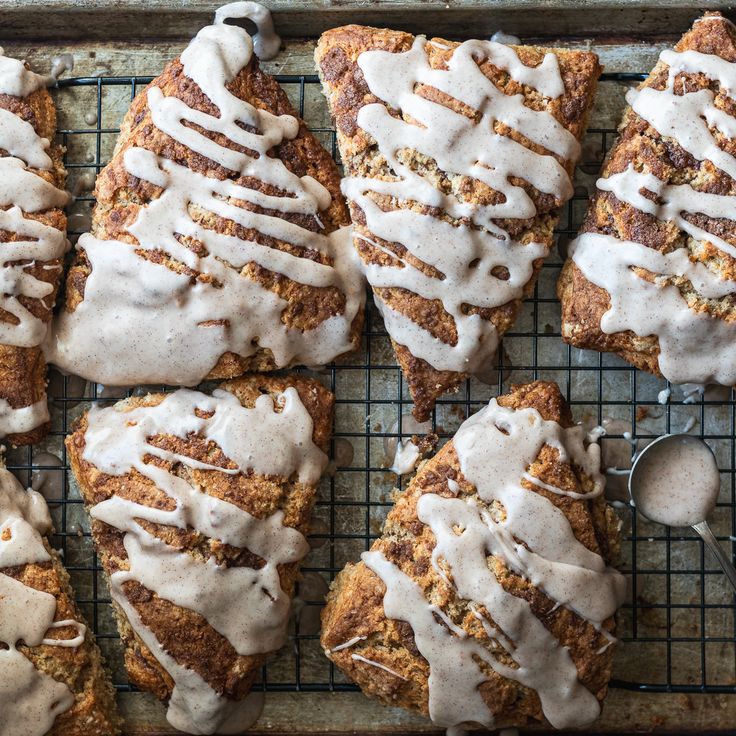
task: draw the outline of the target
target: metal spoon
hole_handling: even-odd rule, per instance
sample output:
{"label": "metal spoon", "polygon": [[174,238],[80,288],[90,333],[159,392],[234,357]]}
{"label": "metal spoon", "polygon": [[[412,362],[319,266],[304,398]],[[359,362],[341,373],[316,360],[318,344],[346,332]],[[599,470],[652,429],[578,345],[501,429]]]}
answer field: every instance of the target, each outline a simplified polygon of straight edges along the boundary
{"label": "metal spoon", "polygon": [[[634,460],[629,477],[629,491],[634,504],[641,515],[654,522],[672,526],[691,526],[699,535],[718,561],[731,584],[736,591],[736,569],[714,536],[706,520],[715,506],[719,485],[718,469],[712,450],[704,441],[693,435],[663,435],[643,449]],[[677,490],[683,492],[679,499],[687,502],[683,510],[677,507]],[[699,473],[697,478],[687,477],[695,472]],[[681,489],[677,485],[678,477],[682,483]]]}

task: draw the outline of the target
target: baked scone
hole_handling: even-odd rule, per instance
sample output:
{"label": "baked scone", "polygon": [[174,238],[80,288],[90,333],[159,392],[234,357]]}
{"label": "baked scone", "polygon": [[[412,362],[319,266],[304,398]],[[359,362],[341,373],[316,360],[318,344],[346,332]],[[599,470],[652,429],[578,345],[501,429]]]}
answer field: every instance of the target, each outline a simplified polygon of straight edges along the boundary
{"label": "baked scone", "polygon": [[192,386],[206,378],[224,378],[298,364],[321,365],[356,347],[361,327],[364,289],[345,227],[348,219],[336,164],[297,116],[276,80],[262,72],[252,51],[252,39],[243,28],[225,23],[228,18],[250,17],[262,23],[257,4],[237,3],[219,9],[215,23],[202,29],[180,56],[136,98],[125,118],[113,157],[97,178],[92,233],[80,237],[76,262],[68,275],[65,309],[57,320],[48,358],[66,370],[107,385],[158,383]]}
{"label": "baked scone", "polygon": [[119,733],[120,721],[116,709],[113,687],[101,664],[101,655],[75,604],[68,576],[56,551],[51,548],[45,536],[51,532],[51,520],[43,496],[33,491],[24,489],[3,465],[0,469],[0,736],[113,736]]}
{"label": "baked scone", "polygon": [[615,352],[637,367],[677,383],[736,385],[736,127],[736,27],[717,13],[700,18],[672,50],[663,51],[653,71],[638,89],[629,92],[619,138],[604,165],[579,236],[569,247],[569,257],[557,284],[562,307],[562,339],[578,347]]}
{"label": "baked scone", "polygon": [[396,31],[351,25],[326,31],[316,47],[315,58],[337,131],[337,137],[347,176],[342,182],[355,230],[354,242],[414,400],[414,416],[420,421],[427,420],[438,396],[471,375],[489,374],[500,338],[513,323],[523,298],[531,294],[541,265],[550,248],[561,205],[572,195],[571,178],[601,69],[594,53],[501,44],[475,40],[463,44]]}
{"label": "baked scone", "polygon": [[56,109],[42,77],[32,72],[24,62],[4,56],[0,51],[0,233],[0,248],[3,254],[0,266],[0,432],[13,446],[38,442],[51,427],[46,397],[46,364],[40,347],[47,333],[56,294],[61,278],[62,260],[67,248],[66,217],[62,209],[69,198],[63,189],[66,177],[60,147],[49,143],[56,131]]}
{"label": "baked scone", "polygon": [[598,444],[585,446],[583,428],[573,424],[570,412],[555,383],[537,382],[516,387],[467,420],[449,443],[421,467],[388,516],[382,535],[357,565],[348,565],[336,578],[323,613],[322,645],[328,657],[369,695],[389,704],[428,714],[437,726],[501,728],[545,721],[561,729],[590,723],[598,714],[612,670],[614,614],[625,593],[625,579],[609,565],[618,548],[617,520],[604,501]]}
{"label": "baked scone", "polygon": [[249,376],[223,383],[211,396],[186,389],[124,400],[113,407],[86,412],[66,442],[71,464],[92,519],[92,532],[104,570],[109,576],[112,600],[125,650],[125,663],[132,683],[168,702],[168,720],[174,727],[193,734],[238,733],[258,717],[257,702],[246,697],[265,657],[283,644],[299,562],[308,550],[306,534],[317,481],[328,460],[325,452],[331,431],[333,395],[314,380],[294,377]]}

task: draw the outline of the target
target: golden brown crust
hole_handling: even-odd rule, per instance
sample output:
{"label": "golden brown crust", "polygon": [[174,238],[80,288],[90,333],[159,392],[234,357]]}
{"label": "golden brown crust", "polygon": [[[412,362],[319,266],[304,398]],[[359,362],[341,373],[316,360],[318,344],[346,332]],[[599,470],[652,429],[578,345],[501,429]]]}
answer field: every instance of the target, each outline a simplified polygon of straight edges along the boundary
{"label": "golden brown crust", "polygon": [[[102,657],[91,632],[87,629],[85,640],[78,648],[43,645],[35,647],[20,645],[19,649],[33,664],[38,670],[67,685],[75,697],[71,708],[58,716],[47,736],[114,736],[119,733],[122,723],[115,706],[115,693],[109,678],[102,665]],[[54,621],[74,620],[80,622],[85,621],[76,605],[68,574],[64,568],[56,551],[44,539],[44,544],[51,557],[51,562],[29,564],[11,568],[4,568],[2,572],[29,587],[51,594],[56,598],[57,604]],[[70,639],[77,635],[76,629],[72,627],[61,627],[47,631],[45,637],[52,639]]]}
{"label": "golden brown crust", "polygon": [[[736,182],[707,161],[697,161],[671,138],[664,138],[627,106],[619,130],[620,136],[603,165],[601,176],[605,178],[625,170],[631,164],[638,171],[647,169],[666,184],[690,184],[695,190],[732,196],[736,194]],[[608,293],[588,280],[572,260],[568,259],[561,273],[557,288],[562,307],[562,338],[574,346],[616,353],[639,369],[659,375],[659,342],[656,336],[639,337],[630,331],[607,334],[600,327],[602,317],[611,305]],[[622,240],[630,240],[665,253],[681,247],[688,248],[691,259],[706,263],[724,278],[736,279],[736,260],[706,242],[695,241],[673,223],[665,222],[617,199],[613,193],[596,190],[591,199],[581,233],[591,232],[611,235]],[[676,51],[690,50],[717,55],[731,62],[736,61],[736,30],[727,22],[695,23],[675,46]],[[719,300],[706,300],[699,296],[686,279],[672,279],[692,308],[730,321],[736,319],[736,301],[731,297]],[[715,105],[731,115],[736,115],[736,106],[724,87],[700,74],[678,74],[675,90],[683,83],[689,91],[710,87],[715,94]],[[688,214],[687,220],[736,246],[736,221],[709,218],[701,214]],[[668,66],[659,61],[641,87],[664,89],[668,75]],[[719,135],[719,146],[736,156],[736,142]],[[709,17],[721,17],[719,13],[708,13]]]}
{"label": "golden brown crust", "polygon": [[[0,398],[5,399],[12,408],[20,408],[34,404],[44,398],[46,385],[46,364],[40,347],[27,348],[0,344]],[[32,125],[38,135],[52,141],[56,132],[56,108],[50,95],[44,87],[23,98],[0,94],[0,108],[10,111]],[[33,267],[24,269],[36,279],[52,284],[54,290],[43,299],[20,297],[21,303],[36,317],[46,322],[50,321],[58,287],[60,283],[63,258],[49,261],[37,261]],[[58,188],[63,190],[66,179],[66,172],[63,166],[61,146],[53,145],[47,151],[54,167],[49,171],[28,168]],[[24,216],[63,231],[67,230],[66,216],[62,209],[53,208]],[[28,432],[8,435],[5,441],[15,446],[39,442],[50,429],[50,421]],[[0,230],[0,248],[9,254],[12,249],[2,245],[24,239],[16,233]],[[0,320],[17,324],[17,318],[0,308]],[[0,155],[10,155],[5,151],[0,149]]]}
{"label": "golden brown crust", "polygon": [[[410,624],[386,618],[383,608],[384,583],[362,562],[347,566],[335,579],[322,617],[323,625],[321,642],[329,658],[368,694],[384,702],[427,714],[429,665],[416,648]],[[444,609],[456,623],[487,646],[489,639],[465,601],[458,598],[449,586],[444,585],[430,562],[435,540],[430,529],[418,520],[416,503],[425,492],[450,497],[456,495],[447,487],[450,478],[460,485],[459,497],[474,496],[475,490],[462,474],[454,443],[450,442],[421,467],[388,516],[382,535],[371,548],[379,551],[421,586],[427,598]],[[565,607],[555,607],[555,602],[521,577],[509,570],[499,558],[489,557],[491,567],[506,591],[528,600],[535,614],[562,645],[567,646],[578,669],[580,681],[602,701],[610,678],[613,647],[599,653],[606,641],[592,626]],[[567,518],[578,541],[610,561],[617,551],[617,521],[601,496],[588,502],[549,492],[523,481],[525,487],[548,498]],[[479,688],[499,727],[520,726],[544,719],[537,694],[511,680],[507,680],[490,668],[483,668],[488,680]],[[512,408],[536,408],[545,419],[557,421],[567,428],[573,424],[568,407],[555,384],[540,381],[512,388],[512,393],[498,398],[499,404]],[[592,489],[591,480],[567,463],[560,462],[557,450],[545,445],[528,472],[565,490],[584,492]],[[407,680],[351,658],[354,653],[389,667]],[[367,637],[353,646],[336,652],[329,650],[357,636]],[[613,630],[613,618],[603,624],[608,631]]]}
{"label": "golden brown crust", "polygon": [[[415,37],[405,32],[351,25],[326,31],[320,39],[314,55],[336,127],[342,160],[349,174],[357,176],[382,176],[390,173],[372,138],[357,126],[357,116],[361,107],[378,101],[369,91],[357,62],[358,56],[367,49],[380,49],[394,53],[409,50]],[[556,100],[544,100],[539,93],[512,80],[507,73],[487,62],[481,65],[482,72],[507,94],[524,94],[527,106],[548,111],[580,140],[583,135],[601,69],[596,55],[590,52],[518,46],[514,49],[525,64],[534,66],[540,63],[545,53],[552,51],[557,55],[566,93]],[[468,374],[437,370],[394,343],[399,361],[406,376],[415,405],[414,414],[418,420],[427,420],[437,398],[445,391],[457,386]],[[430,301],[404,289],[383,288],[376,291],[381,299],[448,344],[455,344],[457,338],[454,321],[439,301]],[[529,220],[497,220],[498,224],[522,243],[536,242],[551,246],[561,202],[522,183],[538,209],[538,216]],[[405,163],[432,179],[443,191],[454,192],[462,201],[485,204],[497,202],[500,194],[478,181],[440,170],[435,162],[408,151]],[[381,240],[367,230],[363,211],[354,203],[349,203],[353,222],[357,230],[381,245],[381,249],[357,237],[354,245],[365,263],[402,265],[388,253],[406,256],[406,250],[403,246]],[[494,324],[502,336],[514,321],[522,300],[517,300],[497,308],[485,310],[466,304],[467,313],[477,313]],[[434,68],[443,67],[458,44],[441,38],[426,46],[430,65]],[[403,207],[430,214],[430,209],[415,202],[400,203],[375,195],[375,201],[383,208]],[[422,93],[458,111],[469,112],[457,101],[440,95],[437,90],[425,89]],[[496,131],[540,152],[544,150],[496,121]],[[538,259],[524,296],[531,294],[543,259]],[[430,267],[409,255],[412,264],[431,276],[436,275]],[[561,161],[569,173],[573,172],[575,161]],[[431,212],[449,222],[455,222],[444,213]]]}
{"label": "golden brown crust", "polygon": [[[127,582],[124,591],[145,624],[178,662],[194,670],[216,690],[231,699],[240,699],[246,695],[267,655],[242,656],[200,615],[166,601],[137,582]],[[191,481],[208,494],[228,501],[260,519],[281,509],[284,513],[284,524],[307,534],[315,488],[287,479],[198,470],[150,458],[154,462]],[[71,466],[87,506],[94,505],[116,495],[149,505],[171,506],[172,501],[147,478],[135,470],[123,476],[107,476],[83,459],[87,418],[84,414],[66,441]],[[330,392],[314,380],[293,376],[285,377],[253,375],[224,382],[221,386],[235,395],[244,406],[252,407],[260,394],[268,393],[275,397],[289,386],[295,387],[314,422],[313,440],[324,452],[329,448],[334,400]],[[122,610],[113,603],[125,651],[125,663],[132,683],[165,701],[174,689],[172,680],[149,649],[135,633]],[[264,561],[248,551],[229,546],[194,531],[142,522],[147,530],[167,543],[202,559],[212,556],[227,566],[260,567]],[[92,532],[106,575],[128,567],[122,531],[93,519]],[[163,448],[177,451],[202,461],[226,467],[227,459],[219,449],[195,436],[185,439],[162,435],[148,439]],[[298,563],[279,566],[281,586],[288,595],[292,595],[298,572]],[[135,397],[122,402],[126,410],[160,403],[166,395],[155,394],[144,397]]]}
{"label": "golden brown crust", "polygon": [[[163,73],[137,95],[124,119],[113,157],[97,178],[95,193],[97,202],[93,213],[92,234],[97,238],[137,243],[127,229],[137,218],[139,210],[161,194],[160,188],[129,174],[122,160],[126,151],[133,147],[142,147],[197,172],[222,180],[229,179],[240,185],[273,195],[279,194],[277,189],[251,177],[240,176],[188,148],[154,126],[147,102],[147,90],[153,86],[160,88],[166,96],[176,96],[193,109],[219,115],[217,108],[185,73],[178,59],[167,65]],[[312,232],[320,231],[320,221],[327,234],[350,222],[340,188],[340,174],[332,157],[300,120],[299,134],[292,140],[286,140],[272,150],[274,155],[282,160],[287,168],[299,176],[309,175],[326,187],[333,197],[329,207],[319,213],[319,220],[312,216],[269,211],[247,202],[236,202],[239,207],[282,217]],[[281,317],[285,325],[303,330],[313,329],[329,317],[344,312],[346,296],[335,287],[313,287],[295,282],[280,274],[266,270],[251,262],[242,269],[242,273],[278,295],[288,303]],[[256,107],[280,115],[298,116],[280,85],[261,70],[254,55],[249,63],[227,87],[233,94]],[[329,263],[329,257],[325,254],[281,241],[217,216],[191,204],[190,213],[206,228],[256,242],[323,263]],[[260,348],[254,355],[245,357],[232,353],[224,353],[208,376],[211,380],[235,377],[247,371],[268,371],[277,368],[270,349]],[[72,312],[84,297],[84,287],[91,268],[82,251],[67,277],[66,309]],[[191,274],[192,278],[209,278],[157,251],[140,251],[140,255],[177,271]],[[352,322],[351,338],[354,348],[358,345],[363,316],[362,308]],[[222,136],[201,130],[226,148],[237,149],[236,145]],[[186,244],[195,251],[204,246],[190,239]]]}

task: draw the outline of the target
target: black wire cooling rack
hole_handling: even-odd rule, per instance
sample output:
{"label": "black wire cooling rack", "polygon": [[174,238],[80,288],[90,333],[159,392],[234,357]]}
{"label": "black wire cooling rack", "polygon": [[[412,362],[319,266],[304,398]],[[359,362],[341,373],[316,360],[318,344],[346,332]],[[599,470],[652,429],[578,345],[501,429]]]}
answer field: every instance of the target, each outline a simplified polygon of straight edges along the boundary
{"label": "black wire cooling rack", "polygon": [[[607,465],[628,468],[634,447],[666,432],[689,431],[704,437],[715,451],[722,473],[722,491],[712,524],[719,539],[735,547],[736,402],[731,390],[686,396],[674,387],[668,403],[662,405],[666,383],[632,368],[616,357],[572,348],[562,343],[555,284],[566,246],[583,217],[588,195],[603,157],[617,135],[612,127],[590,128],[576,176],[575,196],[566,207],[560,223],[558,248],[546,262],[533,297],[526,302],[513,331],[505,336],[492,385],[470,380],[456,393],[440,398],[430,423],[420,431],[435,431],[442,441],[450,437],[466,417],[514,383],[543,378],[559,382],[578,420],[607,428],[601,441]],[[333,472],[322,482],[310,541],[313,548],[304,567],[288,644],[262,671],[262,687],[271,691],[355,690],[322,654],[318,642],[319,610],[329,582],[347,562],[356,560],[378,534],[399,480],[387,470],[397,438],[418,432],[409,418],[411,403],[381,320],[369,298],[362,347],[354,356],[313,374],[336,394],[336,429],[333,444]],[[624,502],[622,476],[612,475],[609,480],[622,523],[622,569],[631,579],[631,595],[619,618],[621,640],[613,683],[615,687],[658,692],[736,692],[736,606],[723,576],[695,534],[663,529],[638,518]],[[81,605],[98,638],[119,690],[131,689],[122,666],[121,648],[109,605],[109,594],[89,537],[89,526],[68,467],[63,439],[75,418],[93,402],[107,402],[156,387],[113,390],[52,372],[49,393],[52,404],[53,431],[42,446],[9,451],[8,465],[25,483],[45,486],[58,532],[54,542],[62,551]],[[85,226],[94,197],[85,188],[111,155],[121,118],[130,101],[150,77],[98,77],[62,80],[56,93],[60,114],[60,142],[65,146],[70,189],[78,194],[69,219],[72,241]],[[335,139],[316,76],[279,76],[279,80],[315,134],[337,156]],[[620,96],[626,84],[642,80],[642,74],[607,74],[602,79],[602,89]]]}

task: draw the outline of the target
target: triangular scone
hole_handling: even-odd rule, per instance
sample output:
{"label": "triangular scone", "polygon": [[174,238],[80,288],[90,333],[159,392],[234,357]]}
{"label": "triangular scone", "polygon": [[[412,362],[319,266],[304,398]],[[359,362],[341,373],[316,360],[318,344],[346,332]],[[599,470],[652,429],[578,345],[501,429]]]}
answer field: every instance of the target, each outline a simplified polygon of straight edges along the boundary
{"label": "triangular scone", "polygon": [[638,89],[629,91],[619,137],[604,165],[579,236],[569,247],[569,257],[557,284],[562,307],[562,339],[575,346],[616,353],[635,366],[678,383],[736,385],[736,91],[736,27],[716,12],[698,20],[673,49],[663,51],[656,66]]}
{"label": "triangular scone", "polygon": [[616,516],[605,506],[597,445],[585,447],[583,428],[572,424],[570,411],[555,384],[540,382],[518,386],[467,420],[436,456],[423,465],[388,516],[382,535],[357,565],[350,565],[335,579],[323,616],[322,644],[328,657],[367,693],[387,704],[429,714],[437,726],[450,728],[468,723],[496,729],[547,720],[558,729],[582,725],[596,718],[611,674],[613,615],[625,594],[625,579],[608,565],[618,546]]}
{"label": "triangular scone", "polygon": [[92,531],[105,573],[109,576],[112,598],[125,650],[125,662],[132,682],[169,703],[168,720],[178,729],[192,733],[235,733],[234,725],[244,728],[258,716],[257,704],[246,697],[265,658],[283,644],[299,562],[309,549],[305,538],[317,482],[327,462],[326,450],[331,430],[333,395],[312,379],[252,376],[224,383],[211,396],[188,390],[129,399],[111,407],[86,413],[66,443],[72,467],[92,519]]}
{"label": "triangular scone", "polygon": [[14,476],[2,466],[0,470],[0,736],[114,736],[120,732],[120,720],[116,710],[114,689],[102,666],[100,652],[75,603],[68,576],[56,551],[51,548],[45,536],[51,532],[51,521],[46,503],[40,494],[23,488]]}
{"label": "triangular scone", "polygon": [[348,214],[339,187],[340,177],[334,160],[298,118],[283,89],[259,68],[248,33],[225,20],[251,13],[246,2],[220,8],[215,24],[203,28],[179,57],[137,97],[126,115],[114,155],[97,179],[92,232],[79,239],[77,261],[68,275],[65,310],[56,322],[54,339],[48,349],[50,359],[69,371],[105,384],[163,383],[194,386],[206,378],[224,378],[299,364],[321,365],[356,347],[361,327],[364,290],[347,233]]}
{"label": "triangular scone", "polygon": [[395,31],[350,25],[325,32],[314,55],[337,130],[338,141],[347,176],[342,187],[348,199],[355,231],[355,244],[411,392],[416,419],[426,420],[438,396],[471,375],[488,374],[501,336],[511,327],[523,298],[530,295],[543,260],[551,245],[560,207],[572,194],[571,178],[601,69],[594,53],[468,41],[462,44]]}
{"label": "triangular scone", "polygon": [[4,56],[0,51],[0,175],[2,186],[0,192],[0,278],[2,285],[0,292],[0,437],[15,445],[39,442],[51,427],[46,396],[46,365],[41,348],[49,326],[57,290],[61,281],[63,257],[67,247],[65,205],[69,198],[64,189],[66,174],[63,166],[61,146],[49,144],[56,132],[56,109],[46,86],[45,78],[32,72],[24,62]]}

